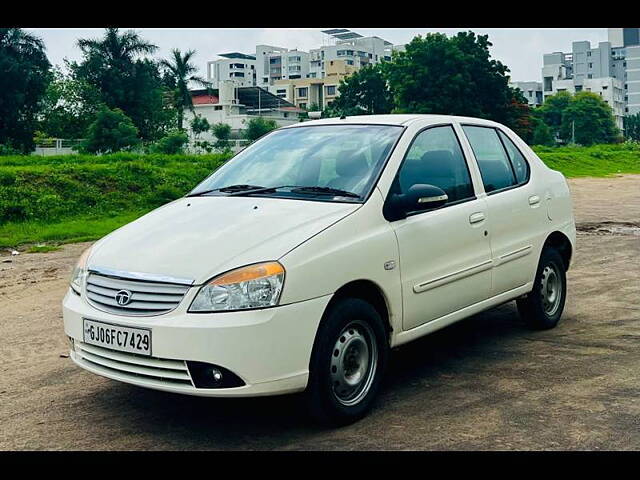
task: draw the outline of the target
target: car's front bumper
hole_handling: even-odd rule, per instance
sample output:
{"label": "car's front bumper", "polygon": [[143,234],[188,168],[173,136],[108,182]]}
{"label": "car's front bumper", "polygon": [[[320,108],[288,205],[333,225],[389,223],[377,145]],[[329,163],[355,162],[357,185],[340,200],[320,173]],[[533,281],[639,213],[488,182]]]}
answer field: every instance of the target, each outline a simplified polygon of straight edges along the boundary
{"label": "car's front bumper", "polygon": [[[167,314],[154,317],[135,317],[115,315],[95,309],[85,299],[69,290],[63,301],[64,331],[75,343],[70,355],[74,362],[86,370],[116,380],[154,389],[199,396],[256,396],[289,393],[303,390],[307,384],[309,361],[318,325],[331,296],[320,297],[306,301],[267,309],[207,314],[189,314],[184,305]],[[97,349],[83,343],[83,318],[124,326],[147,328],[152,332],[152,358],[103,349]],[[171,377],[189,375],[185,361],[204,362],[224,367],[242,379],[245,385],[232,388],[196,388],[190,377],[180,380],[163,376],[167,370],[156,366],[169,365]],[[87,354],[82,349],[83,345],[94,351]]]}

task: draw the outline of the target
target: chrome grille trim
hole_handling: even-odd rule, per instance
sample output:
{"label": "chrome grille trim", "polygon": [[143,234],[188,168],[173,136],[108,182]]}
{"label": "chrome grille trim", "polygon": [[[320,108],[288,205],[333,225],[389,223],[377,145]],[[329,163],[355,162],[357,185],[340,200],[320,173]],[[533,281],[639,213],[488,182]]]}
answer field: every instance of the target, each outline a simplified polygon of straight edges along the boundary
{"label": "chrome grille trim", "polygon": [[88,363],[94,368],[133,378],[143,379],[169,385],[177,385],[194,387],[186,363],[182,361],[143,356],[126,352],[122,352],[84,343],[76,340],[75,345],[75,354],[83,361]]}
{"label": "chrome grille trim", "polygon": [[[134,316],[151,316],[167,313],[175,309],[188,291],[190,287],[186,285],[173,284],[145,281],[128,278],[122,278],[106,276],[90,269],[85,288],[87,299],[91,305],[100,310],[110,313]],[[115,297],[119,290],[127,290],[131,292],[131,298],[129,303],[125,305],[119,305]]]}

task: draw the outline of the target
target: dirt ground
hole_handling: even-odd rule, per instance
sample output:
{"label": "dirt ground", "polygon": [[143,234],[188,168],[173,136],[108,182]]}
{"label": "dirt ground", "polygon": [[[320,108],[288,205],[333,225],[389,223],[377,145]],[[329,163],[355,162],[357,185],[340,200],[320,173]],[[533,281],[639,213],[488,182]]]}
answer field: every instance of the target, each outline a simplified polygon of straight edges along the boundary
{"label": "dirt ground", "polygon": [[569,297],[560,325],[551,331],[533,332],[524,328],[512,303],[487,311],[394,351],[382,394],[372,414],[356,424],[333,431],[316,427],[306,419],[298,395],[256,399],[205,399],[152,391],[112,381],[81,370],[66,357],[67,343],[62,327],[61,303],[73,264],[87,244],[68,245],[55,252],[40,254],[0,255],[0,351],[2,355],[0,385],[0,449],[5,450],[241,449],[332,450],[398,449],[421,450],[603,449],[640,450],[640,174],[603,179],[570,180],[579,232],[574,264],[569,272]]}

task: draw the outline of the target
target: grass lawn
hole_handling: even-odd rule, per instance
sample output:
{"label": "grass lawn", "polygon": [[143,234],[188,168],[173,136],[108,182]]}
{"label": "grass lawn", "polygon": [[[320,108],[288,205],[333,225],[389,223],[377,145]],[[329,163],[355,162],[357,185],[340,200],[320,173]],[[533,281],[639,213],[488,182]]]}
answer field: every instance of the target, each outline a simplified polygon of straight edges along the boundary
{"label": "grass lawn", "polygon": [[60,244],[90,241],[96,240],[143,215],[146,211],[137,211],[135,212],[127,212],[104,218],[94,218],[90,217],[67,219],[52,223],[38,222],[28,222],[10,223],[0,226],[0,247],[5,248],[36,243],[45,245],[34,245],[27,249],[27,253],[37,253],[50,251]]}
{"label": "grass lawn", "polygon": [[[51,157],[24,156],[0,157],[0,248],[17,247],[32,253],[49,251],[60,244],[96,240],[149,211],[186,193],[224,161],[226,157],[218,155],[159,155],[115,154],[102,156],[78,155]],[[628,173],[640,174],[640,144],[617,144],[586,147],[534,147],[534,151],[549,167],[562,172],[566,177],[603,176]]]}

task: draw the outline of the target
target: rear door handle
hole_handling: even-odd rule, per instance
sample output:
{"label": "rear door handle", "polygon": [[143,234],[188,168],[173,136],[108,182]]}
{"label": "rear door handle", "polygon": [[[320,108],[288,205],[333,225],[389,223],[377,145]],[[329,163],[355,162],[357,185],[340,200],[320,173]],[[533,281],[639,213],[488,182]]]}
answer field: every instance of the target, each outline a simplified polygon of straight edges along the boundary
{"label": "rear door handle", "polygon": [[483,212],[477,212],[470,215],[469,220],[470,224],[474,224],[479,223],[485,220],[485,216]]}
{"label": "rear door handle", "polygon": [[528,200],[529,201],[529,205],[532,206],[538,205],[540,202],[540,197],[537,195],[532,195],[534,196],[530,196]]}

